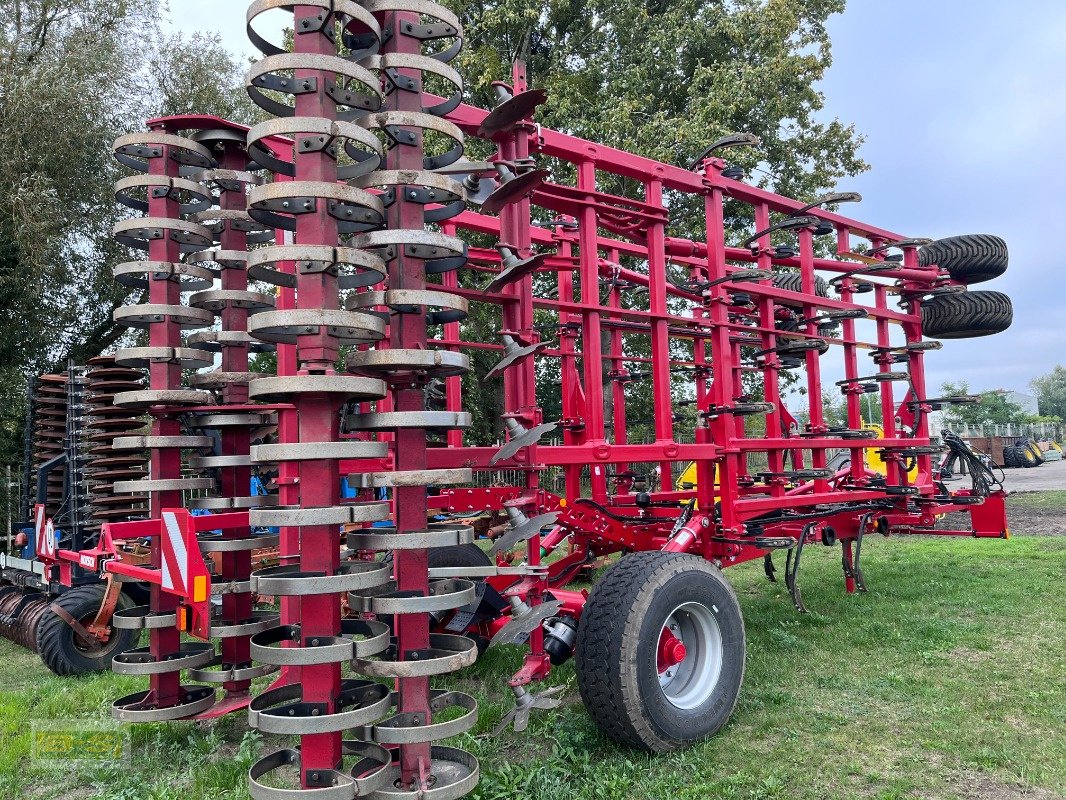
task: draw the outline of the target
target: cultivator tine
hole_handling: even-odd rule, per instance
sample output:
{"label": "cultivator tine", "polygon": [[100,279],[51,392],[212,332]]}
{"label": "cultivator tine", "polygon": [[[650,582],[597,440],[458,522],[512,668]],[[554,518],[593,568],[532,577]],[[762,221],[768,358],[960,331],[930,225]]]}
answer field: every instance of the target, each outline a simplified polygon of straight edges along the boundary
{"label": "cultivator tine", "polygon": [[776,575],[776,570],[773,562],[771,553],[766,553],[763,562],[765,575],[770,582],[777,582]]}
{"label": "cultivator tine", "polygon": [[850,202],[861,202],[862,198],[861,194],[854,192],[834,192],[821,196],[814,201],[793,212],[791,216],[797,216],[802,215],[811,210],[828,204]]}
{"label": "cultivator tine", "polygon": [[507,334],[502,334],[501,338],[504,343],[504,357],[484,375],[486,380],[501,374],[509,367],[521,362],[527,357],[547,348],[551,343],[544,341],[524,346],[520,345],[513,337]]}
{"label": "cultivator tine", "polygon": [[798,575],[802,553],[807,538],[817,523],[809,523],[803,530],[794,549],[789,550],[786,560],[786,585],[792,598],[796,610],[801,613],[809,613],[803,602],[798,583]]}
{"label": "cultivator tine", "polygon": [[523,172],[517,172],[511,169],[511,165],[496,161],[495,165],[501,182],[481,204],[481,212],[489,214],[497,214],[506,206],[519,201],[530,195],[540,187],[549,177],[549,172],[544,169],[533,169]]}
{"label": "cultivator tine", "polygon": [[515,419],[508,417],[504,421],[512,438],[495,453],[489,461],[490,466],[512,457],[521,449],[537,443],[546,434],[558,428],[558,422],[543,423],[528,429],[523,426]]}
{"label": "cultivator tine", "polygon": [[868,590],[864,580],[864,576],[860,564],[861,550],[866,526],[870,518],[874,515],[867,513],[862,519],[859,526],[851,567],[857,590],[861,592],[867,592]]}
{"label": "cultivator tine", "polygon": [[736,133],[724,136],[715,141],[690,163],[689,170],[696,170],[706,159],[710,157],[718,150],[733,147],[743,146],[758,147],[762,144],[761,138],[753,134],[747,133]]}
{"label": "cultivator tine", "polygon": [[540,532],[543,528],[553,524],[558,516],[558,512],[550,512],[538,515],[531,519],[521,510],[508,507],[507,512],[511,520],[509,529],[495,540],[489,552],[490,556],[495,555],[499,552],[506,552]]}
{"label": "cultivator tine", "polygon": [[795,230],[807,227],[814,227],[818,225],[820,221],[818,218],[811,216],[795,216],[786,218],[770,225],[763,229],[758,231],[746,239],[740,246],[744,248],[755,247],[755,244],[760,238],[776,231],[787,230]]}
{"label": "cultivator tine", "polygon": [[932,239],[924,237],[916,237],[890,242],[868,250],[868,254],[880,253],[892,248],[920,247],[934,243]]}
{"label": "cultivator tine", "polygon": [[502,288],[531,274],[543,266],[549,254],[544,253],[536,254],[524,259],[520,259],[512,247],[498,243],[497,248],[501,255],[502,261],[502,269],[482,290],[491,293],[499,292]]}
{"label": "cultivator tine", "polygon": [[551,687],[535,694],[531,694],[522,686],[512,686],[517,705],[504,715],[492,732],[492,736],[498,736],[512,723],[515,733],[521,733],[528,727],[530,712],[535,709],[548,710],[560,707],[562,700],[556,696],[565,690],[564,686]]}
{"label": "cultivator tine", "polygon": [[513,595],[510,599],[512,608],[512,619],[491,638],[489,647],[505,644],[519,644],[524,642],[528,637],[544,620],[557,614],[563,606],[562,602],[557,600],[547,601],[535,606],[531,606]]}
{"label": "cultivator tine", "polygon": [[536,108],[547,100],[547,92],[543,89],[533,89],[514,94],[510,86],[496,80],[492,85],[499,103],[486,117],[478,129],[478,136],[491,139],[499,134],[511,131],[523,120],[531,118]]}

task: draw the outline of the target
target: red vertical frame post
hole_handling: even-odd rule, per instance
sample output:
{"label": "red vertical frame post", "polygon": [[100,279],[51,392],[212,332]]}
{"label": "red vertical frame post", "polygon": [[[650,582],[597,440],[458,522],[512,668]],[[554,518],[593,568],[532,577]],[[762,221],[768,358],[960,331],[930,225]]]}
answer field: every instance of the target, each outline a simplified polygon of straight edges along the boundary
{"label": "red vertical frame post", "polygon": [[[654,220],[647,224],[647,253],[649,277],[649,300],[651,316],[651,365],[654,399],[654,422],[656,443],[661,445],[673,443],[673,411],[670,340],[668,316],[665,241],[665,221]],[[647,204],[663,211],[664,217],[668,214],[663,207],[662,181],[654,180],[645,185],[645,200]],[[659,462],[661,489],[666,490],[671,488],[672,462],[665,459]]]}
{"label": "red vertical frame post", "polygon": [[[585,422],[585,444],[595,446],[604,442],[604,421],[603,371],[601,313],[595,309],[599,306],[599,279],[598,228],[594,196],[590,194],[587,203],[582,205],[579,220],[579,270],[582,311],[582,343],[581,354],[586,417]],[[595,162],[585,159],[578,164],[577,189],[592,193],[596,191]],[[601,466],[600,470],[590,469],[593,499],[600,503],[607,499],[606,482]]]}
{"label": "red vertical frame post", "polygon": [[[338,439],[339,401],[330,395],[303,392],[294,396],[299,443],[328,442]],[[301,507],[335,507],[339,498],[339,474],[335,460],[301,460],[295,469]],[[298,528],[300,568],[304,571],[335,575],[339,567],[339,533],[333,525],[311,525]],[[303,596],[298,599],[302,641],[305,647],[319,636],[336,636],[340,629],[340,599],[334,592]],[[297,374],[333,374],[339,346],[324,326],[314,333],[297,336]],[[335,713],[341,678],[341,663],[302,665],[300,675],[304,702],[323,704],[326,714]],[[304,787],[317,785],[312,774],[319,769],[335,769],[341,761],[341,736],[336,733],[308,734],[301,736],[302,778]],[[339,303],[336,276],[326,271],[307,272],[296,269],[296,309],[338,309]],[[335,245],[339,239],[336,220],[328,213],[325,200],[318,200],[314,211],[296,216],[294,238],[295,245]],[[294,78],[316,81],[316,90],[295,95],[295,117],[333,119],[336,115],[336,102],[325,92],[326,72],[313,69],[296,69]],[[296,5],[293,16],[297,24],[293,47],[294,53],[336,56],[336,46],[323,30],[301,31],[300,20],[318,17],[320,7]],[[335,182],[337,178],[336,161],[324,151],[303,152],[297,146],[294,156],[294,181]],[[295,538],[286,532],[289,541]]]}
{"label": "red vertical frame post", "polygon": [[[396,527],[399,534],[425,528],[427,516],[426,488],[422,486],[399,486],[393,489]],[[397,590],[428,595],[428,552],[424,549],[394,551],[394,573]],[[426,431],[420,428],[401,428],[395,434],[395,469],[399,471],[426,470]],[[427,338],[425,315],[420,314],[398,314],[391,317],[389,331],[389,347],[393,349],[425,349]],[[390,289],[423,290],[426,285],[424,260],[408,253],[406,248],[398,246],[396,258],[389,263],[389,285]],[[389,11],[379,18],[383,29],[392,30],[392,35],[383,45],[383,53],[421,54],[421,44],[418,39],[401,33],[404,23],[420,24],[417,13]],[[429,647],[429,626],[426,614],[400,614],[395,617],[397,647],[401,661],[406,653]],[[400,677],[398,681],[400,712],[419,714],[429,724],[429,677]],[[393,409],[399,412],[424,410],[424,389],[412,376],[401,374],[389,380]],[[398,70],[409,82],[405,90],[395,89],[387,96],[384,108],[391,111],[422,112],[421,73],[415,70]],[[397,191],[395,200],[387,211],[388,228],[422,230],[425,224],[422,204],[408,201],[403,191]],[[413,742],[400,747],[401,781],[407,786],[420,784],[420,764],[427,765],[432,761],[429,742]],[[422,130],[407,128],[416,144],[392,147],[386,158],[387,170],[423,170]]]}
{"label": "red vertical frame post", "polygon": [[[154,673],[150,677],[150,701],[162,708],[180,703],[180,671]],[[150,449],[150,475],[152,480],[175,480],[181,478],[181,452],[175,448],[162,449]],[[149,638],[151,656],[161,662],[179,652],[180,632],[176,626],[150,629]],[[182,382],[181,365],[176,362],[152,361],[149,366],[149,388],[153,390],[168,390],[180,388]],[[181,327],[171,316],[149,327],[149,347],[176,348],[182,346]],[[181,305],[181,291],[179,282],[149,277],[149,302],[153,304]],[[161,195],[148,191],[148,213],[151,218],[180,218],[180,204],[173,194]],[[151,261],[180,262],[180,245],[164,231],[164,237],[150,241],[148,253]],[[148,160],[150,175],[177,176],[179,168],[170,145],[163,145],[161,156]],[[178,491],[150,492],[150,517],[157,520],[164,508],[176,508],[182,506],[182,493]],[[154,613],[174,613],[178,606],[178,596],[164,592],[161,586],[152,584],[150,608]],[[177,436],[181,434],[181,423],[176,415],[167,414],[154,417],[151,436]],[[162,568],[162,553],[158,538],[154,539],[151,550],[151,566]]]}

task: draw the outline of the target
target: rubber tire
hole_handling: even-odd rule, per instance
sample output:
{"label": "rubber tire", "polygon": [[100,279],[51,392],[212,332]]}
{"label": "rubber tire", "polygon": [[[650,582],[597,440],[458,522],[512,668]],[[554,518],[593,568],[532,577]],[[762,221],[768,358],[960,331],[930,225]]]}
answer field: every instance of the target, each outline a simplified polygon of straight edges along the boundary
{"label": "rubber tire", "polygon": [[[782,272],[774,274],[773,285],[778,288],[793,292],[802,293],[802,275],[798,272]],[[827,298],[829,294],[829,283],[820,276],[815,275],[815,292],[817,296]],[[798,326],[794,320],[779,320],[775,327],[780,330],[789,331],[797,330]],[[818,334],[824,336],[831,336],[836,326],[832,324],[823,324],[818,326]],[[780,305],[799,310],[799,306],[783,301]],[[830,347],[826,342],[825,348],[819,352],[823,353]]]}
{"label": "rubber tire", "polygon": [[[787,272],[778,272],[773,275],[773,285],[777,288],[798,293],[802,293],[802,275],[798,272],[791,271]],[[817,296],[826,298],[829,297],[829,285],[827,281],[819,275],[815,275],[815,292]]]}
{"label": "rubber tire", "polygon": [[1033,456],[1036,459],[1037,465],[1043,464],[1045,462],[1045,458],[1037,443],[1031,439],[1027,439],[1025,445],[1027,449]]}
{"label": "rubber tire", "polygon": [[429,568],[492,566],[494,562],[483,550],[473,543],[468,543],[462,545],[433,548],[428,549],[428,564]]}
{"label": "rubber tire", "polygon": [[[429,568],[490,566],[494,563],[488,555],[475,544],[469,543],[460,545],[428,548],[428,564]],[[391,564],[392,560],[392,554],[390,551],[383,560]]]}
{"label": "rubber tire", "polygon": [[[492,566],[494,562],[487,553],[473,543],[467,543],[462,545],[428,548],[428,564],[429,568],[458,567],[469,567]],[[487,649],[489,640],[482,636],[470,632],[463,634],[474,640],[478,648],[478,657],[482,657]],[[395,627],[393,615],[378,615],[379,621],[385,622],[394,633]],[[386,557],[386,561],[391,562],[392,556],[391,551]]]}
{"label": "rubber tire", "polygon": [[1013,308],[1010,298],[1004,293],[993,291],[975,291],[934,296],[921,304],[923,335],[931,338],[950,339],[975,338],[999,333],[1009,328],[1013,319]]}
{"label": "rubber tire", "polygon": [[1017,448],[1013,446],[1005,446],[1003,450],[1003,456],[1004,466],[1008,468],[1015,468],[1019,467]]}
{"label": "rubber tire", "polygon": [[[581,697],[590,716],[608,737],[620,744],[652,752],[666,752],[714,735],[728,720],[736,704],[745,669],[745,634],[742,615],[734,590],[712,563],[693,555],[648,551],[627,555],[608,570],[594,586],[580,618],[576,646],[576,670]],[[723,661],[718,682],[709,699],[700,707],[681,711],[668,702],[659,685],[656,670],[656,648],[662,624],[679,604],[698,600],[713,612],[722,635]]]}
{"label": "rubber tire", "polygon": [[947,270],[952,279],[963,284],[974,284],[990,280],[1004,273],[1008,265],[1008,254],[1006,242],[998,236],[984,234],[956,236],[938,240],[921,248],[919,252],[919,264],[924,267],[935,265]]}
{"label": "rubber tire", "polygon": [[1018,460],[1021,466],[1028,468],[1036,467],[1043,463],[1043,457],[1037,445],[1031,440],[1025,438],[1017,439],[1016,446],[1016,450],[1018,454]]}
{"label": "rubber tire", "polygon": [[[42,619],[37,629],[37,648],[42,661],[55,675],[66,676],[107,671],[111,669],[113,657],[135,646],[138,630],[113,628],[107,647],[93,658],[75,648],[75,632],[66,622],[54,613],[48,613]],[[103,598],[104,590],[102,583],[70,589],[59,596],[55,602],[77,620],[96,614]],[[132,602],[123,592],[119,597],[116,610],[132,607]]]}

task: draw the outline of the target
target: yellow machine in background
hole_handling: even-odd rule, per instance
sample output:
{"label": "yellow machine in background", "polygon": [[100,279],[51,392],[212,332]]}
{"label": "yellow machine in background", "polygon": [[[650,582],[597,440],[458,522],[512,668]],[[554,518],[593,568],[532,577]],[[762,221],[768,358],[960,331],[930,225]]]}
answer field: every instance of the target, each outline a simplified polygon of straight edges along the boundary
{"label": "yellow machine in background", "polygon": [[[867,468],[881,475],[887,475],[886,463],[880,453],[880,448],[877,447],[865,448],[864,457],[866,462]],[[864,424],[863,428],[866,430],[871,430],[876,432],[879,439],[884,439],[884,431],[881,425],[873,424]],[[909,482],[913,482],[917,476],[917,467],[916,465],[907,472],[907,478]]]}

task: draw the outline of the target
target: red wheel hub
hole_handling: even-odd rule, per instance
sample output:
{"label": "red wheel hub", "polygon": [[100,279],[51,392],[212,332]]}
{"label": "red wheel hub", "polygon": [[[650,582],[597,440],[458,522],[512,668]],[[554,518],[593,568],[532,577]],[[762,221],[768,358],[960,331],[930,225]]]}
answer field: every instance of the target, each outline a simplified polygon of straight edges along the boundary
{"label": "red wheel hub", "polygon": [[687,654],[686,647],[668,628],[664,628],[660,637],[657,648],[657,669],[660,673],[682,662]]}

